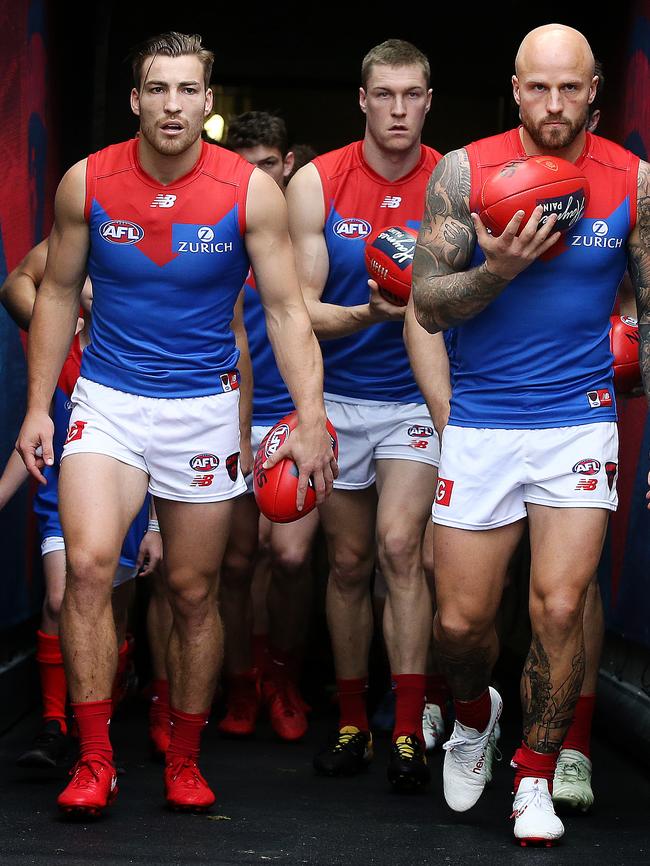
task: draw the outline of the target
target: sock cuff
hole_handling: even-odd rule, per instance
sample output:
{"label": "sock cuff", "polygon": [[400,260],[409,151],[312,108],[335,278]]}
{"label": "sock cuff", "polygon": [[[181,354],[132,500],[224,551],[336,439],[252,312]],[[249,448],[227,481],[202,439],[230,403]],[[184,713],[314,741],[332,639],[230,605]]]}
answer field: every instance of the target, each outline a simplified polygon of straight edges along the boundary
{"label": "sock cuff", "polygon": [[37,662],[47,664],[63,664],[63,658],[61,650],[60,640],[58,635],[50,635],[38,630],[37,633],[37,647],[36,658]]}

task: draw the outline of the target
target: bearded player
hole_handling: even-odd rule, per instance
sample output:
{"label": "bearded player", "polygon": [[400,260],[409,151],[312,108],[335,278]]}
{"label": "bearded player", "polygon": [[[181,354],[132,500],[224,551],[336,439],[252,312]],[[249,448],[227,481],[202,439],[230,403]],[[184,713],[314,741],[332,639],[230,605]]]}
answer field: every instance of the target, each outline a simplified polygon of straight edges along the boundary
{"label": "bearded player", "polygon": [[[586,593],[600,556],[610,510],[616,509],[617,434],[609,343],[609,318],[628,258],[639,305],[642,365],[648,390],[648,304],[650,280],[650,168],[628,151],[585,130],[597,86],[592,50],[583,34],[555,23],[535,29],[524,38],[516,58],[513,91],[523,125],[446,155],[431,179],[414,265],[414,310],[420,323],[431,332],[453,327],[456,371],[434,508],[437,609],[433,637],[455,698],[456,726],[445,748],[444,791],[449,806],[462,812],[476,803],[485,783],[483,751],[501,710],[501,698],[488,684],[498,649],[494,624],[508,562],[528,519],[531,546],[530,609],[533,639],[521,680],[524,726],[523,739],[515,755],[514,833],[518,840],[554,842],[564,831],[554,811],[550,793],[557,757],[580,694],[585,665],[582,617]],[[584,216],[561,240],[553,217],[537,232],[541,206],[522,227],[523,211],[516,212],[500,237],[489,235],[476,212],[482,183],[491,172],[510,160],[544,152],[573,162],[589,180],[590,196]],[[596,220],[606,224],[610,243],[599,248],[590,244]]]}
{"label": "bearded player", "polygon": [[[287,189],[291,228],[303,293],[323,352],[327,411],[339,435],[341,470],[333,496],[320,513],[327,540],[330,566],[326,604],[337,679],[339,726],[333,742],[314,758],[317,772],[334,776],[355,774],[365,767],[373,755],[366,705],[368,655],[372,632],[372,610],[369,590],[376,554],[387,585],[384,631],[396,694],[396,712],[388,777],[396,789],[420,789],[430,778],[423,746],[422,719],[425,696],[425,667],[431,620],[431,601],[422,566],[422,539],[431,505],[438,458],[438,440],[423,397],[413,379],[403,341],[404,309],[386,302],[373,282],[369,292],[364,256],[365,237],[378,227],[395,225],[420,226],[426,182],[441,155],[420,143],[422,128],[431,103],[429,60],[410,43],[391,39],[372,49],[363,60],[359,101],[367,122],[363,140],[316,158],[296,174]],[[432,376],[428,383],[430,406],[447,402]],[[444,356],[443,339],[437,338],[433,350]]]}
{"label": "bearded player", "polygon": [[175,809],[208,809],[216,798],[197,767],[201,733],[206,723],[221,659],[222,635],[216,600],[218,571],[229,529],[233,498],[246,488],[240,472],[231,472],[239,451],[237,352],[230,327],[235,301],[250,265],[254,265],[268,317],[269,334],[300,417],[298,432],[270,462],[291,454],[301,471],[296,504],[301,508],[310,475],[322,501],[336,471],[322,403],[321,358],[295,278],[283,196],[271,179],[235,155],[201,141],[202,124],[212,107],[210,80],[213,57],[196,36],[168,33],[148,40],[133,53],[132,111],[140,120],[140,137],[95,153],[71,168],[59,185],[47,264],[30,328],[28,409],[17,445],[30,472],[42,482],[41,469],[52,462],[52,427],[47,408],[74,329],[86,264],[95,295],[91,343],[85,351],[61,468],[60,511],[66,540],[68,577],[61,618],[61,633],[73,709],[80,733],[80,759],[58,801],[64,811],[97,814],[116,796],[117,782],[109,734],[110,689],[116,662],[116,640],[110,609],[110,584],[122,537],[149,489],[155,499],[165,554],[165,574],[174,618],[168,649],[171,733],[164,774],[166,802]]}

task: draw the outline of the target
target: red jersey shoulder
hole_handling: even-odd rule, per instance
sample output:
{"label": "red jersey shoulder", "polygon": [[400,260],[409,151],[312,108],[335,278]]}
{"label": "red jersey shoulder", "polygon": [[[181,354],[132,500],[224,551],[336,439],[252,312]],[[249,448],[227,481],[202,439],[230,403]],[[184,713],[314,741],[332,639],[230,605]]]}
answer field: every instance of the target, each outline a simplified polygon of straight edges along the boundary
{"label": "red jersey shoulder", "polygon": [[315,157],[312,161],[322,178],[333,179],[361,165],[360,149],[362,145],[362,141],[357,141],[340,148]]}
{"label": "red jersey shoulder", "polygon": [[634,168],[638,168],[639,158],[630,151],[618,144],[612,141],[588,132],[587,134],[586,158],[594,160],[607,167],[628,170]]}
{"label": "red jersey shoulder", "polygon": [[238,186],[246,186],[256,166],[244,159],[238,154],[217,145],[203,142],[202,161],[203,159],[202,172],[212,177],[217,181],[234,184]]}
{"label": "red jersey shoulder", "polygon": [[88,158],[88,175],[95,177],[100,177],[122,171],[130,170],[133,166],[133,150],[137,140],[133,139],[108,146],[92,154]]}
{"label": "red jersey shoulder", "polygon": [[434,149],[426,145],[422,145],[422,149],[424,154],[424,166],[428,171],[432,171],[438,163],[443,157],[441,153]]}
{"label": "red jersey shoulder", "polygon": [[517,130],[513,129],[505,132],[474,141],[465,148],[471,163],[484,167],[495,166],[524,155],[524,151]]}

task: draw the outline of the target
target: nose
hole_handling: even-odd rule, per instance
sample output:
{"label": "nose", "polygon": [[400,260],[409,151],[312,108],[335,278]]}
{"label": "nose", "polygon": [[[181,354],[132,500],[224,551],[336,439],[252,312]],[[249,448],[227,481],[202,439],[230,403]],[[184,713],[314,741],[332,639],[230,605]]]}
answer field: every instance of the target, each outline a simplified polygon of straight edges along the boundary
{"label": "nose", "polygon": [[171,88],[168,92],[164,107],[165,112],[172,114],[179,112],[182,109],[179,103],[177,91]]}
{"label": "nose", "polygon": [[406,107],[405,102],[402,96],[398,94],[393,100],[391,114],[394,116],[403,117],[406,113]]}
{"label": "nose", "polygon": [[557,114],[561,112],[563,108],[562,98],[558,89],[556,88],[551,88],[548,95],[547,104],[547,111],[552,114]]}

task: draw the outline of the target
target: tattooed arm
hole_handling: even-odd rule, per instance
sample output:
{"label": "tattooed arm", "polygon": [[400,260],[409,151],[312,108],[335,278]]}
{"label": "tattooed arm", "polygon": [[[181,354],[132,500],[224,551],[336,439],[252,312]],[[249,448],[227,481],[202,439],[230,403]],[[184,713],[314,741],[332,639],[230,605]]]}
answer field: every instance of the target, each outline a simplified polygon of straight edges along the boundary
{"label": "tattooed arm", "polygon": [[[628,241],[628,270],[635,290],[640,339],[639,358],[643,385],[646,396],[650,402],[650,164],[641,160],[639,167],[637,193],[637,221]],[[650,509],[650,491],[645,495]],[[650,488],[650,473],[647,481]]]}
{"label": "tattooed arm", "polygon": [[[466,150],[462,149],[448,153],[438,164],[430,179],[426,195],[425,210],[414,257],[412,289],[417,319],[424,328],[432,333],[461,323],[480,313],[505,287],[517,275],[557,241],[560,232],[553,232],[556,218],[550,218],[538,232],[537,228],[543,208],[537,207],[518,236],[524,213],[518,210],[499,237],[490,235],[477,215],[469,212],[470,166]],[[476,268],[467,269],[477,241],[487,260]]]}

